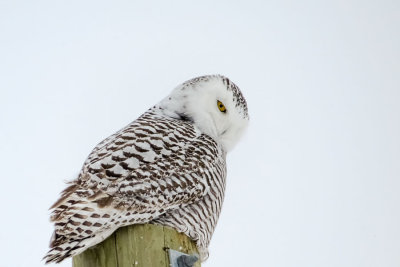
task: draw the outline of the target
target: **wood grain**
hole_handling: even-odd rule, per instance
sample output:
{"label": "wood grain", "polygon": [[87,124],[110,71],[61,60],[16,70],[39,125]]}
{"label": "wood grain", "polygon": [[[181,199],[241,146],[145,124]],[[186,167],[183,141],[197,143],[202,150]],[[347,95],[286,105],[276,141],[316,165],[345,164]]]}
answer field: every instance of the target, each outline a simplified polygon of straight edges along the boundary
{"label": "wood grain", "polygon": [[[172,249],[180,251],[189,254],[198,254],[197,248],[195,244],[189,237],[170,228],[162,226],[149,224],[143,225],[133,225],[120,228],[109,237],[101,243],[87,250],[73,258],[73,267],[169,267],[169,258],[167,250]],[[195,267],[201,267],[200,261],[195,263]]]}

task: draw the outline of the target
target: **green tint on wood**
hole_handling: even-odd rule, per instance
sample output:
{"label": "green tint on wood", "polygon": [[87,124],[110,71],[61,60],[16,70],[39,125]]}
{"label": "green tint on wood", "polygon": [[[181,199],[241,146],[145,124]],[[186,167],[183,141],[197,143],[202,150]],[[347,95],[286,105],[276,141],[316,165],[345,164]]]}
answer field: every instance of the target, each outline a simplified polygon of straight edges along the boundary
{"label": "green tint on wood", "polygon": [[[73,267],[170,267],[167,249],[172,249],[189,254],[199,254],[195,244],[189,237],[170,228],[157,225],[147,224],[145,225],[134,225],[120,228],[109,237],[101,243],[87,250],[73,258]],[[197,267],[201,267],[200,260],[193,266]]]}

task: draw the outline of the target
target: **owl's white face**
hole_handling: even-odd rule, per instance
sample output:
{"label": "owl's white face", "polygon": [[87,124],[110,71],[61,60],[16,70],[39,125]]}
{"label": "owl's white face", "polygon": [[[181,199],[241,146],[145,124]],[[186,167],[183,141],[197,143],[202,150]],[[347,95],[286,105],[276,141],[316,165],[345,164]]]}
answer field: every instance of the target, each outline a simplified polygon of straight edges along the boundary
{"label": "owl's white face", "polygon": [[195,78],[186,82],[174,89],[170,95],[160,102],[158,106],[162,108],[165,114],[174,118],[192,121],[202,132],[210,136],[217,142],[221,144],[226,151],[230,151],[238,141],[248,124],[248,117],[247,104],[238,87],[223,76],[216,75]]}

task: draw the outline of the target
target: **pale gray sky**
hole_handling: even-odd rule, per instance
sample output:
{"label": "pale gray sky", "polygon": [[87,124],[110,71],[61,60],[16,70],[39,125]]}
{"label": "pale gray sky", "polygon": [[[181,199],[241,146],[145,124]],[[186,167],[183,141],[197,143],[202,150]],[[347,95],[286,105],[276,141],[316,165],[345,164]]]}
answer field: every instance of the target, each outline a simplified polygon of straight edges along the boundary
{"label": "pale gray sky", "polygon": [[[251,123],[246,136],[228,158],[228,185],[222,214],[210,247],[210,257],[203,267],[232,266],[313,267],[400,266],[400,2],[379,0],[291,1],[157,1],[22,1],[0,0],[0,104],[1,219],[0,235],[1,267],[44,266],[40,259],[45,254],[52,230],[47,209],[56,199],[64,187],[63,180],[74,179],[90,150],[100,141],[131,121],[170,92],[175,85],[198,75],[218,73],[228,76],[240,87],[248,101]],[[71,266],[71,261],[67,260],[58,266]]]}

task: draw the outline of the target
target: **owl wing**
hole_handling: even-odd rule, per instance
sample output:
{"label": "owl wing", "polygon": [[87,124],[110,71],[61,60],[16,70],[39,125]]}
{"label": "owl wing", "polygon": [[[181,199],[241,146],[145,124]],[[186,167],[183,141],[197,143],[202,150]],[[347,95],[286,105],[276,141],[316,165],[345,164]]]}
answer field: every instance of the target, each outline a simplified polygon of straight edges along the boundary
{"label": "owl wing", "polygon": [[[62,256],[54,254],[54,250],[64,250],[65,244],[85,240],[85,247],[96,244],[106,237],[102,233],[110,234],[117,228],[124,225],[148,222],[170,210],[188,205],[199,200],[210,190],[208,178],[211,177],[210,172],[220,169],[220,165],[225,163],[225,156],[214,141],[206,135],[199,133],[191,123],[180,120],[172,119],[157,115],[151,112],[147,112],[134,122],[102,142],[95,148],[86,161],[79,176],[62,194],[61,198],[52,206],[53,210],[51,218],[55,223],[55,231],[51,243],[52,249],[49,253],[48,261],[58,261],[82,251],[82,242],[72,247],[76,250],[65,252]],[[103,237],[98,239],[95,235]]]}

